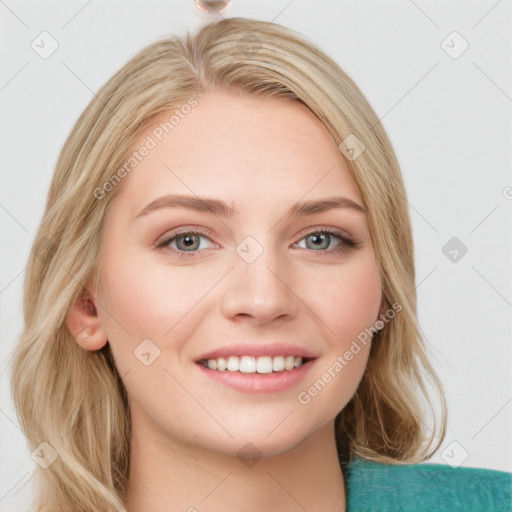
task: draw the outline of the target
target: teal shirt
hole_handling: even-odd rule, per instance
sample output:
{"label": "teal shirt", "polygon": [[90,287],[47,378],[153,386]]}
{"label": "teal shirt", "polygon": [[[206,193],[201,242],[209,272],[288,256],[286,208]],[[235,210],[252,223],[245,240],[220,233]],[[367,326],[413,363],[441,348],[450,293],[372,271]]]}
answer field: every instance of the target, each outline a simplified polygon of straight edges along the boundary
{"label": "teal shirt", "polygon": [[512,473],[488,469],[465,467],[453,468],[447,465],[423,463],[419,464],[397,465],[379,463],[356,459],[344,468],[346,482],[347,512],[489,512],[512,512]]}

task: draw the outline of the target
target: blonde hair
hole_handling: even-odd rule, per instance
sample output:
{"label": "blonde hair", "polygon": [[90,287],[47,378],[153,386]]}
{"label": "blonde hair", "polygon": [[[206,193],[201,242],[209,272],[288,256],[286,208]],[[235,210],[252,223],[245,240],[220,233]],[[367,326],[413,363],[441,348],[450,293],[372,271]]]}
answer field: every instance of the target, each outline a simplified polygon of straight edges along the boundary
{"label": "blonde hair", "polygon": [[[374,336],[365,373],[355,395],[336,418],[336,440],[342,465],[357,457],[385,463],[407,463],[427,460],[441,446],[446,428],[446,405],[442,386],[430,362],[417,322],[413,242],[405,191],[397,159],[385,131],[367,100],[344,71],[318,48],[293,31],[277,24],[242,18],[232,18],[204,25],[196,34],[169,38],[152,44],[136,55],[103,86],[77,121],[60,154],[47,199],[47,205],[30,254],[24,285],[24,329],[13,355],[11,382],[16,411],[31,451],[46,441],[59,455],[47,469],[36,467],[36,507],[38,511],[122,511],[129,470],[130,425],[127,394],[108,345],[100,351],[85,351],[75,341],[65,324],[68,313],[90,281],[97,282],[102,228],[108,205],[123,184],[98,200],[95,191],[103,187],[126,160],[130,148],[156,115],[174,108],[210,90],[223,89],[302,101],[323,123],[337,145],[353,134],[367,147],[356,160],[346,158],[349,170],[361,192],[382,281],[383,299],[388,307],[400,303],[401,311]],[[440,397],[441,413],[430,433],[426,421],[426,402],[434,413],[428,381]],[[441,432],[435,445],[436,430]]]}

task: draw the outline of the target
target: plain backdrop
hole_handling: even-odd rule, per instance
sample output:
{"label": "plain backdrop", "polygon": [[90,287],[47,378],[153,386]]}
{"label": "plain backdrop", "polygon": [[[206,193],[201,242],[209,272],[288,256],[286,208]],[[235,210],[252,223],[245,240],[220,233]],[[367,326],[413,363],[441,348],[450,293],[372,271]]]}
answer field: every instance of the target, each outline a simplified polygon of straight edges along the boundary
{"label": "plain backdrop", "polygon": [[[244,16],[273,21],[301,32],[332,56],[357,83],[381,119],[399,158],[407,189],[414,232],[420,324],[434,358],[433,363],[446,388],[449,412],[448,432],[444,444],[430,462],[512,471],[511,429],[512,425],[512,277],[511,273],[512,201],[511,144],[512,122],[511,37],[512,2],[487,0],[469,2],[410,0],[376,1],[234,0],[223,17]],[[0,512],[28,510],[31,489],[29,479],[35,467],[15,416],[10,394],[7,363],[22,328],[21,294],[27,257],[43,211],[46,195],[58,154],[76,119],[100,87],[138,50],[162,36],[187,32],[213,19],[195,9],[193,0],[105,1],[91,0],[45,1],[0,0],[0,171],[1,270],[0,275],[1,368],[0,425]],[[45,59],[32,48],[44,36],[47,50],[58,43],[56,50]]]}

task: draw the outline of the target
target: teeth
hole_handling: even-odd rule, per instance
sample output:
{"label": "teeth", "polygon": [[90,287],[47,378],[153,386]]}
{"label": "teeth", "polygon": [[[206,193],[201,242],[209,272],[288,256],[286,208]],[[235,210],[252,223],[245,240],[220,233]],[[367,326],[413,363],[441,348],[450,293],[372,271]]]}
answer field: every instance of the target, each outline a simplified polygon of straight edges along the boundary
{"label": "teeth", "polygon": [[276,356],[272,357],[268,356],[255,357],[246,355],[241,357],[235,356],[231,356],[227,358],[220,357],[216,359],[210,359],[202,363],[211,370],[228,371],[234,372],[238,371],[242,373],[258,373],[262,374],[266,373],[279,372],[286,370],[292,370],[299,367],[303,364],[303,358],[299,356]]}
{"label": "teeth", "polygon": [[238,371],[239,369],[239,358],[235,356],[230,356],[228,359],[227,365],[227,369],[230,371]]}

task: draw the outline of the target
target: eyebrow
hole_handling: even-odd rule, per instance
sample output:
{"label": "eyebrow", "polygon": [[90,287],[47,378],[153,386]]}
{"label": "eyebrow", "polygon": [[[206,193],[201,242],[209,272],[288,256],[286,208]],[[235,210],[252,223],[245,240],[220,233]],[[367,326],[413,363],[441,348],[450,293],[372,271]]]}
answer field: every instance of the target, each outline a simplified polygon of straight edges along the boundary
{"label": "eyebrow", "polygon": [[[239,211],[232,205],[220,200],[195,196],[177,195],[167,195],[156,199],[143,208],[133,219],[134,220],[144,216],[156,210],[170,208],[185,208],[200,212],[210,212],[217,216],[225,218],[231,218],[239,214]],[[335,208],[346,208],[365,213],[364,207],[358,203],[347,198],[341,197],[329,197],[319,200],[312,200],[294,203],[284,215],[295,218],[323,212]]]}

